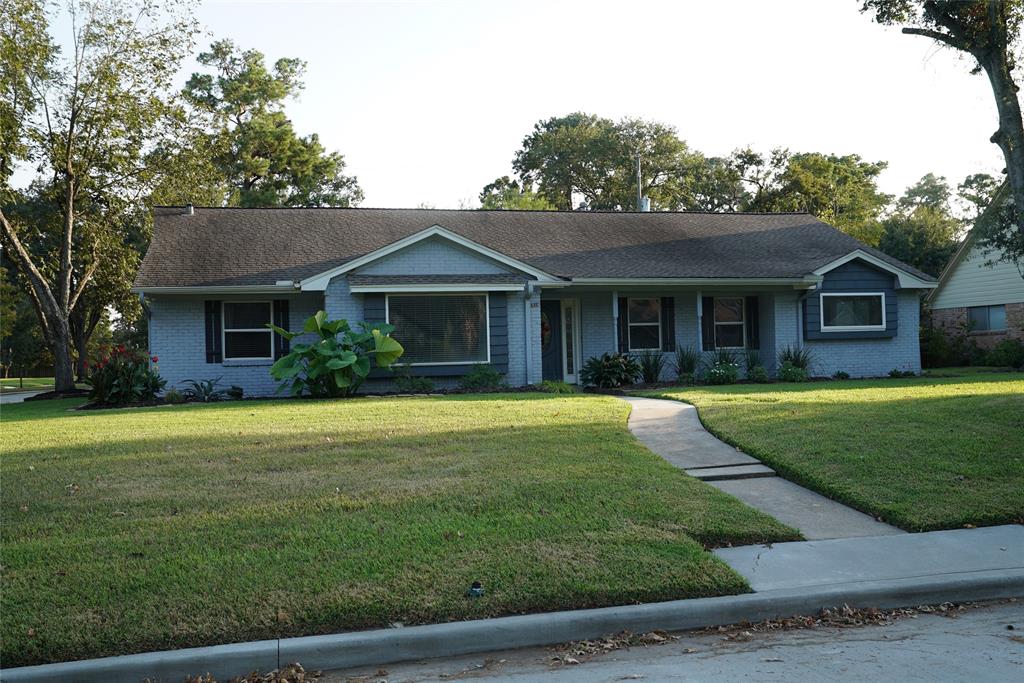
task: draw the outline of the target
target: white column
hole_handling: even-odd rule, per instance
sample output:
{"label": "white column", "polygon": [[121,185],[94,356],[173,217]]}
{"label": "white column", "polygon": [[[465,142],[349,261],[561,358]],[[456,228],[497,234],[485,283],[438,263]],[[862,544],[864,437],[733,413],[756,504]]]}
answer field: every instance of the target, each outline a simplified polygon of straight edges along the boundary
{"label": "white column", "polygon": [[702,311],[703,307],[702,302],[702,292],[698,289],[696,300],[696,319],[697,323],[696,346],[698,353],[703,352],[703,343],[702,332],[703,328],[702,317]]}
{"label": "white column", "polygon": [[618,345],[619,341],[618,337],[619,333],[619,322],[618,299],[618,295],[617,291],[612,291],[612,298],[611,300],[612,310],[613,332],[614,348],[615,353],[619,351]]}

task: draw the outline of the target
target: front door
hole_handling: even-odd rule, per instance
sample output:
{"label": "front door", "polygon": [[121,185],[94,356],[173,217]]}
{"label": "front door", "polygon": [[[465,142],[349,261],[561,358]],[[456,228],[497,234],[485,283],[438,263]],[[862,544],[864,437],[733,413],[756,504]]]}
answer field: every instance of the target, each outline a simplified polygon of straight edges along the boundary
{"label": "front door", "polygon": [[559,381],[563,380],[562,313],[560,300],[541,300],[541,343],[542,373],[543,379]]}

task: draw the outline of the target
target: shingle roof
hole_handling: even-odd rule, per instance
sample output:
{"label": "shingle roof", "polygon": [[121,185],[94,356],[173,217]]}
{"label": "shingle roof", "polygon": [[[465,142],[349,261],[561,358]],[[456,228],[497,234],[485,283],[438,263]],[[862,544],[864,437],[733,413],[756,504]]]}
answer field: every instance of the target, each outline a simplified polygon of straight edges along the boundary
{"label": "shingle roof", "polygon": [[135,287],[272,285],[281,280],[302,280],[321,273],[435,225],[558,277],[671,278],[798,278],[854,250],[863,249],[925,280],[934,279],[858,241],[806,213],[751,214],[743,213],[652,212],[648,213],[309,208],[257,209],[196,207],[191,215],[181,208],[166,207],[155,210],[153,239],[136,279]]}

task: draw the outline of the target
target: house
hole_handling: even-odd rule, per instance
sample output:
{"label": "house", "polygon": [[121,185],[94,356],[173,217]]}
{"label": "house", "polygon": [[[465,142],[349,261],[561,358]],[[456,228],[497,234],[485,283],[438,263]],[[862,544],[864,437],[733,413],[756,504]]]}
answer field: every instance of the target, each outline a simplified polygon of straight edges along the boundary
{"label": "house", "polygon": [[[134,284],[149,313],[150,347],[169,386],[186,379],[223,377],[222,383],[242,386],[249,395],[271,394],[277,388],[267,369],[287,348],[266,326],[269,321],[296,331],[312,313],[323,308],[331,318],[393,322],[412,375],[431,377],[440,387],[452,384],[478,363],[491,363],[512,386],[535,383],[544,378],[577,383],[581,364],[589,357],[612,351],[674,353],[677,348],[756,350],[771,372],[779,351],[790,344],[811,347],[817,359],[815,375],[878,376],[895,369],[919,372],[919,303],[922,292],[935,286],[934,279],[850,237],[806,213],[638,213],[306,208],[272,209],[165,207],[155,210],[153,239]],[[385,389],[389,374],[378,369],[364,388]]]}
{"label": "house", "polygon": [[951,335],[967,334],[980,348],[990,350],[1004,339],[1015,338],[1024,341],[1024,276],[1014,263],[999,258],[1000,254],[980,245],[977,238],[978,228],[986,221],[993,220],[1000,207],[1004,206],[1009,197],[1008,186],[1004,184],[962,243],[940,276],[938,286],[930,292],[927,301],[931,314],[931,325]]}

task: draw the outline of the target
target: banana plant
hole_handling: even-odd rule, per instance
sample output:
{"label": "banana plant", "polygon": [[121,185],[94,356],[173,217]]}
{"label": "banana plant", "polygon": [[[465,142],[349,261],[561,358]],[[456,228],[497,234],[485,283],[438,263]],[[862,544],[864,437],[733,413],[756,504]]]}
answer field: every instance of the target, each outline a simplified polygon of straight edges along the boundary
{"label": "banana plant", "polygon": [[388,368],[405,352],[401,344],[390,336],[394,329],[391,324],[358,322],[356,330],[344,319],[329,321],[325,311],[321,310],[305,321],[302,332],[292,332],[268,323],[275,333],[290,341],[302,334],[315,334],[319,339],[311,343],[299,343],[291,345],[289,353],[275,362],[270,369],[271,375],[280,382],[278,392],[288,390],[295,396],[306,394],[316,397],[339,397],[353,394],[370,373],[372,363],[381,368]]}

